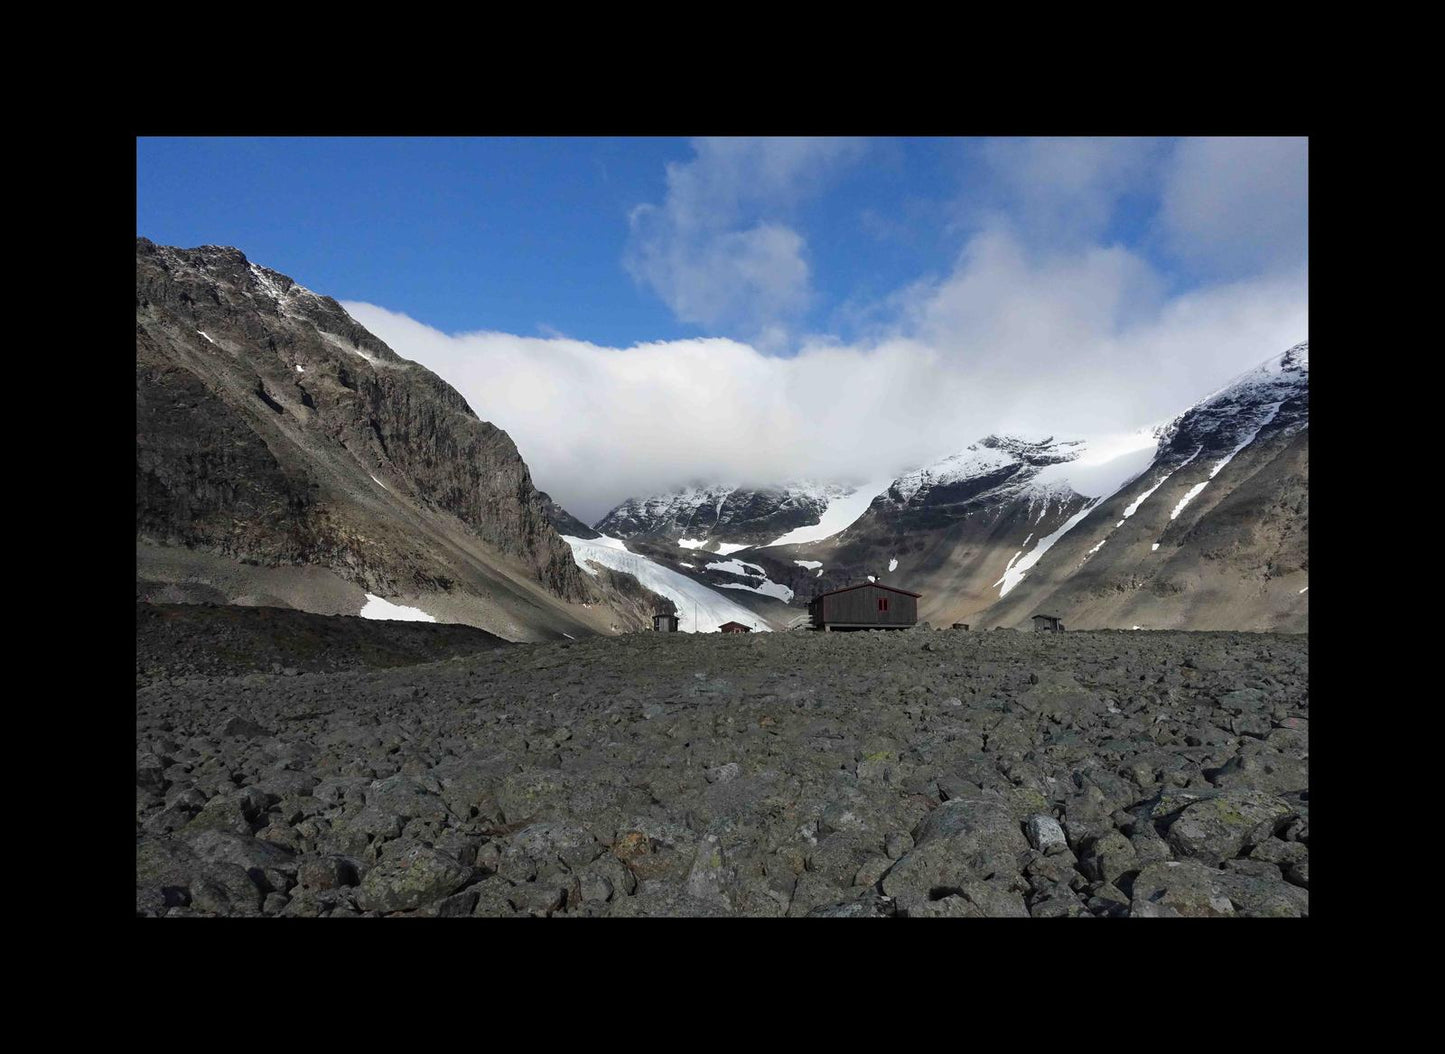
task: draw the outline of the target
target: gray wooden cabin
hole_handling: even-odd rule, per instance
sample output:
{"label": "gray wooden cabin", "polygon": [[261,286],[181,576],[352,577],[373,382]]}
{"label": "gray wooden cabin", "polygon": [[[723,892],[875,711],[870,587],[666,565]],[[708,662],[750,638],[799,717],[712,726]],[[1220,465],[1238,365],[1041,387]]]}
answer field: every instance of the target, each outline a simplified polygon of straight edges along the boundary
{"label": "gray wooden cabin", "polygon": [[917,601],[921,594],[877,583],[866,583],[821,594],[810,602],[809,611],[813,628],[818,630],[905,629],[917,624]]}
{"label": "gray wooden cabin", "polygon": [[1060,618],[1047,615],[1032,615],[1034,631],[1039,632],[1064,632],[1064,626]]}
{"label": "gray wooden cabin", "polygon": [[658,613],[653,615],[653,630],[659,632],[679,632],[679,624],[678,615],[667,613]]}

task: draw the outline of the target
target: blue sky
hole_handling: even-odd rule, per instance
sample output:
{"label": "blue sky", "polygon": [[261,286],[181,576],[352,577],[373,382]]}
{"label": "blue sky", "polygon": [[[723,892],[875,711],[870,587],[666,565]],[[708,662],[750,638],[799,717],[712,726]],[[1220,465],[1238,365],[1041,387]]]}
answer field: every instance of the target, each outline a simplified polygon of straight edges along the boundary
{"label": "blue sky", "polygon": [[[867,476],[955,450],[994,430],[1081,431],[1144,423],[1182,408],[1226,378],[1307,336],[1308,146],[1304,140],[1256,139],[140,139],[137,144],[137,233],[169,245],[227,244],[341,302],[399,352],[436,370],[517,440],[537,479],[588,513],[615,499],[699,477]],[[822,421],[901,412],[917,423],[904,441],[818,444]],[[677,437],[660,451],[646,435],[662,423]]]}

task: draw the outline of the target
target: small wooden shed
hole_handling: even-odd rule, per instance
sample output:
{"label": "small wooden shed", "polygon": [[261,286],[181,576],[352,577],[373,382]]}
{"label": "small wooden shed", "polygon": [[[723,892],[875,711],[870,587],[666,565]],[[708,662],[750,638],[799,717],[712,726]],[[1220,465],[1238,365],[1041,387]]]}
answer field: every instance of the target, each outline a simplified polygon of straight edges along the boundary
{"label": "small wooden shed", "polygon": [[1065,628],[1060,618],[1047,615],[1032,615],[1034,631],[1039,632],[1064,632]]}
{"label": "small wooden shed", "polygon": [[866,629],[907,629],[917,624],[917,601],[921,594],[874,582],[868,582],[820,594],[809,603],[809,611],[813,628],[824,631]]}
{"label": "small wooden shed", "polygon": [[658,613],[653,615],[653,630],[659,632],[679,632],[679,620],[677,615],[670,613]]}
{"label": "small wooden shed", "polygon": [[734,621],[730,621],[719,626],[718,632],[735,634],[751,632],[751,628],[743,624]]}

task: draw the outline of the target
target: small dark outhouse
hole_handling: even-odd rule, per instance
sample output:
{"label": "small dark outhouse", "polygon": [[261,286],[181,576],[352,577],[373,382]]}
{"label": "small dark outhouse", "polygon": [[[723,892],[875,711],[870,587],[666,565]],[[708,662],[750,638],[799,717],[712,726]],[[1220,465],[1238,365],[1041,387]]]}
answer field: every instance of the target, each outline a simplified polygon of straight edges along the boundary
{"label": "small dark outhouse", "polygon": [[1060,618],[1046,615],[1032,615],[1034,631],[1039,632],[1063,632],[1065,628]]}
{"label": "small dark outhouse", "polygon": [[718,631],[722,633],[730,633],[734,634],[741,633],[747,633],[751,631],[750,627],[734,621],[730,621],[719,626]]}
{"label": "small dark outhouse", "polygon": [[967,631],[969,630],[969,624],[963,623],[952,623],[952,629]]}
{"label": "small dark outhouse", "polygon": [[679,632],[679,620],[677,615],[669,613],[658,613],[653,615],[653,630],[659,632]]}
{"label": "small dark outhouse", "polygon": [[869,582],[828,592],[815,597],[809,604],[811,623],[815,630],[906,629],[917,625],[917,601],[921,594],[874,582]]}

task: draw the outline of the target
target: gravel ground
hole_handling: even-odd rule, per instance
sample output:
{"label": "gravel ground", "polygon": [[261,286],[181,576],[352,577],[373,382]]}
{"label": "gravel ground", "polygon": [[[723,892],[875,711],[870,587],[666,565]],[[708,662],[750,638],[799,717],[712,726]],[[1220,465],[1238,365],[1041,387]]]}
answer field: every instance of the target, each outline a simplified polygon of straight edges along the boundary
{"label": "gravel ground", "polygon": [[1302,916],[1308,914],[1308,637],[1291,635],[1151,632],[979,633],[921,631],[849,634],[649,635],[502,647],[424,665],[311,673],[175,677],[158,665],[137,689],[137,915],[150,916],[608,916],[697,915],[892,917],[967,916]]}

